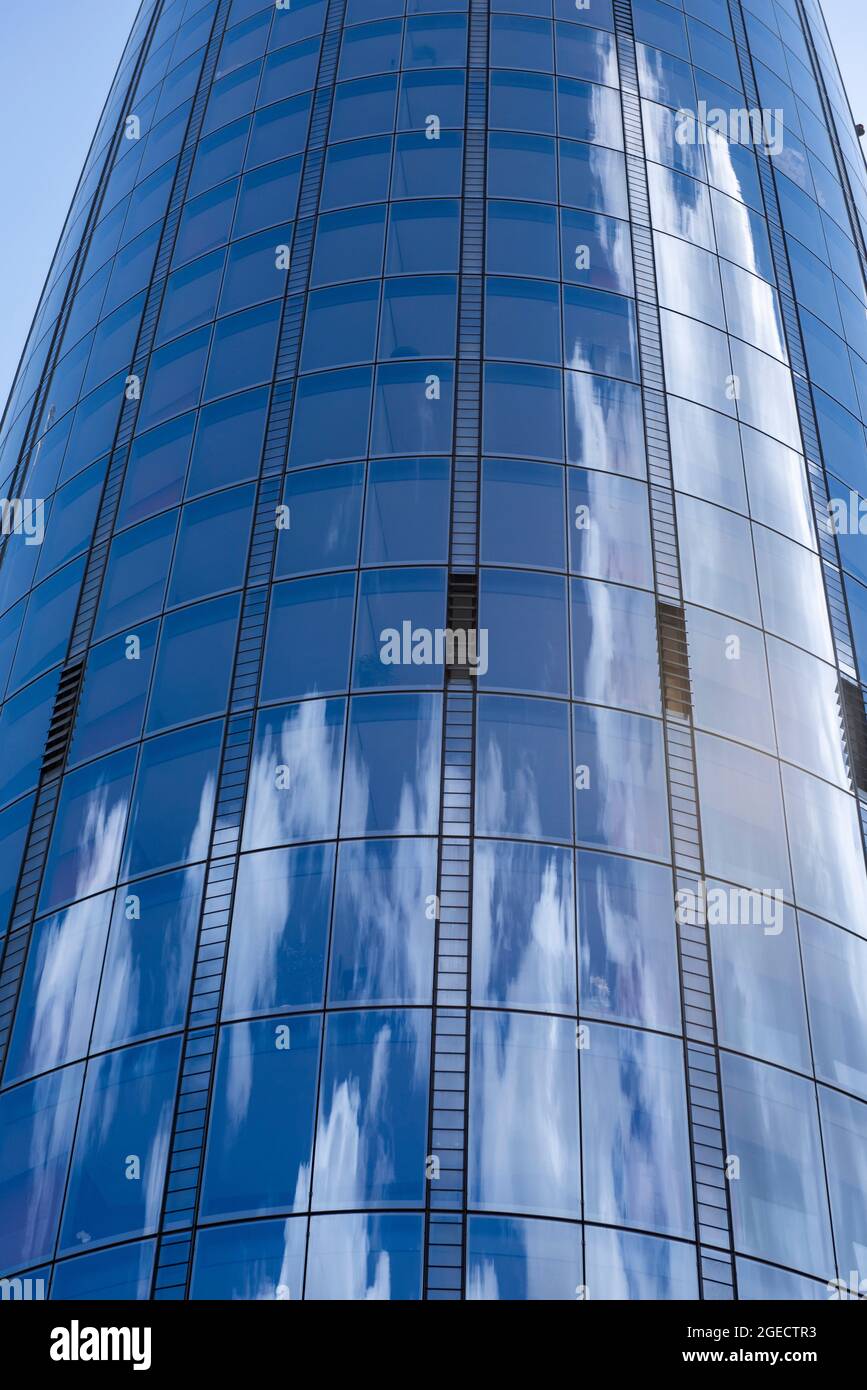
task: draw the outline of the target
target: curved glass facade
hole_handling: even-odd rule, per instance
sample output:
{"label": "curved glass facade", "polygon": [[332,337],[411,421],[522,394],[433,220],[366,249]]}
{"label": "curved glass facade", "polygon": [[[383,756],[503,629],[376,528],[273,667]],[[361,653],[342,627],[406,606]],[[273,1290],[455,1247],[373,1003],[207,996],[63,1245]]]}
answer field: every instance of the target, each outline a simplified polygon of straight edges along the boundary
{"label": "curved glass facade", "polygon": [[824,1299],[867,1292],[867,903],[862,802],[867,793],[867,558],[867,291],[864,278],[867,175],[818,5],[808,0],[145,0],[108,101],[33,325],[0,433],[4,532],[0,565],[0,1276],[44,1277],[54,1299]]}

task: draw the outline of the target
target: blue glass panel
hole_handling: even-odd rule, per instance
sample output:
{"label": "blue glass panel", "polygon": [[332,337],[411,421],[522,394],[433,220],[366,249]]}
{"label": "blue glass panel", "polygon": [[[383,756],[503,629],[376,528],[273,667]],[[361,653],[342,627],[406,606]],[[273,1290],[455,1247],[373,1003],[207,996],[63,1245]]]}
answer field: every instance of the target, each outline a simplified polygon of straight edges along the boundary
{"label": "blue glass panel", "polygon": [[108,1048],[183,1026],[189,999],[190,980],[197,936],[204,870],[199,866],[184,871],[144,880],[120,890],[116,895],[93,1030],[92,1049]]}
{"label": "blue glass panel", "polygon": [[272,590],[261,692],[262,701],[344,692],[348,687],[355,595],[355,574],[348,573],[301,580],[275,586]]}
{"label": "blue glass panel", "polygon": [[246,567],[247,547],[251,527],[255,489],[249,486],[231,489],[189,504],[183,509],[167,599],[171,604],[182,603],[242,584]]}
{"label": "blue glass panel", "polygon": [[327,214],[318,217],[311,275],[312,286],[361,278],[381,272],[385,232],[386,206],[383,204]]}
{"label": "blue glass panel", "polygon": [[263,711],[258,717],[245,813],[242,848],[246,850],[312,839],[333,837],[336,833],[343,748],[345,705],[344,700],[310,701]]}
{"label": "blue glass panel", "polygon": [[867,1099],[867,942],[828,923],[801,913],[799,917],[801,942],[816,1076],[831,1084]]}
{"label": "blue glass panel", "polygon": [[156,1244],[152,1239],[63,1261],[55,1266],[51,1295],[52,1301],[79,1300],[120,1301],[145,1300],[149,1299]]}
{"label": "blue glass panel", "polygon": [[112,894],[103,894],[80,903],[53,917],[42,919],[34,929],[9,1048],[5,1077],[8,1083],[81,1057],[87,1054],[112,905]]}
{"label": "blue glass panel", "polygon": [[70,766],[140,737],[158,632],[157,623],[138,626],[133,634],[116,636],[91,649],[86,666],[69,755]]}
{"label": "blue glass panel", "polygon": [[867,1106],[860,1101],[823,1087],[818,1087],[823,1138],[828,1170],[829,1189],[838,1267],[844,1283],[852,1293],[863,1295],[865,1290],[863,1269],[864,1253],[867,1242],[867,1119]]}
{"label": "blue glass panel", "polygon": [[[316,1139],[312,1202],[313,1210],[419,1206],[424,1202],[430,1042],[430,1015],[423,1010],[371,1010],[362,1012],[330,1013],[327,1022]],[[347,1149],[353,1153],[354,1163],[344,1161]]]}
{"label": "blue glass panel", "polygon": [[223,1018],[242,1017],[319,1004],[323,997],[334,860],[333,846],[312,845],[290,850],[279,850],[243,855],[238,870],[223,1006]]}
{"label": "blue glass panel", "polygon": [[204,399],[208,400],[252,387],[271,378],[282,309],[280,303],[267,303],[220,320],[216,327],[204,390]]}
{"label": "blue glass panel", "polygon": [[424,201],[403,203],[391,207],[386,255],[386,272],[392,275],[457,271],[459,234],[459,202],[445,200]]}
{"label": "blue glass panel", "polygon": [[207,855],[216,789],[216,779],[223,729],[221,721],[214,721],[149,740],[143,747],[124,850],[124,878],[202,859]]}
{"label": "blue glass panel", "polygon": [[371,443],[371,452],[380,455],[399,455],[449,452],[452,442],[453,388],[455,369],[451,362],[422,362],[391,363],[380,366],[377,371]]}
{"label": "blue glass panel", "polygon": [[131,449],[118,516],[118,527],[138,522],[179,502],[183,491],[196,417],[192,412],[136,438]]}
{"label": "blue glass panel", "polygon": [[33,809],[34,797],[26,797],[0,814],[0,939],[5,933],[12,907],[27,834]]}
{"label": "blue glass panel", "polygon": [[285,221],[295,216],[302,161],[301,156],[297,155],[265,166],[245,175],[241,182],[233,229],[234,238],[241,237]]}
{"label": "blue glass panel", "polygon": [[363,543],[363,563],[372,564],[444,562],[447,556],[449,491],[449,462],[444,459],[376,460],[369,465]]}
{"label": "blue glass panel", "polygon": [[279,1211],[307,1210],[316,1081],[319,1064],[320,1018],[299,1017],[235,1024],[221,1030],[200,1209],[203,1218],[270,1214]]}
{"label": "blue glass panel", "polygon": [[[717,1021],[721,1045],[802,1071],[811,1071],[811,1062],[798,942],[794,912],[765,898],[756,914],[756,903],[747,893],[733,901],[734,889],[724,897],[708,885],[708,915],[712,945]],[[723,910],[736,902],[745,906],[743,916]]]}
{"label": "blue glass panel", "polygon": [[455,352],[455,330],[457,306],[457,282],[452,277],[420,277],[386,280],[384,288],[378,354],[380,358],[391,358],[448,355]]}
{"label": "blue glass panel", "polygon": [[220,313],[224,314],[262,301],[281,297],[285,291],[289,248],[292,242],[292,225],[288,224],[232,243],[229,252],[225,278],[220,299]]}
{"label": "blue glass panel", "polygon": [[4,751],[0,774],[0,805],[4,805],[34,787],[38,781],[45,747],[45,741],[58,683],[58,673],[52,673],[33,684],[5,704],[0,713],[0,742]]}
{"label": "blue glass panel", "polygon": [[405,1214],[364,1215],[358,1214],[313,1217],[310,1222],[305,1299],[319,1301],[419,1300],[421,1295],[424,1237],[422,1217]]}
{"label": "blue glass panel", "polygon": [[570,803],[570,762],[568,710],[565,704],[519,697],[482,696],[478,708],[478,744],[476,774],[476,833],[482,835],[516,835],[522,838],[572,841],[572,821]]}
{"label": "blue glass panel", "polygon": [[489,276],[486,282],[485,352],[487,357],[555,364],[559,365],[561,358],[560,308],[557,286],[538,280],[499,279]]}
{"label": "blue glass panel", "polygon": [[330,961],[329,1003],[430,1004],[432,994],[437,851],[437,841],[405,838],[389,841],[344,842],[339,850]]}
{"label": "blue glass panel", "polygon": [[560,371],[542,367],[492,363],[485,366],[484,379],[484,401],[483,448],[488,453],[563,461],[563,431],[562,376]]}
{"label": "blue glass panel", "polygon": [[505,1212],[576,1218],[581,1214],[581,1189],[578,1096],[578,1054],[573,1020],[529,1014],[476,1011],[472,1020],[469,1134],[469,1204],[474,1207]]}
{"label": "blue glass panel", "polygon": [[468,1229],[467,1299],[491,1301],[573,1301],[581,1295],[583,1260],[580,1226],[560,1222],[474,1216],[469,1218]]}
{"label": "blue glass panel", "polygon": [[82,1084],[83,1067],[77,1066],[54,1072],[38,1080],[0,1095],[0,1272],[30,1266],[53,1255],[57,1222],[59,1217]]}
{"label": "blue glass panel", "polygon": [[307,371],[371,361],[375,355],[377,322],[379,302],[379,281],[368,281],[317,291],[309,296],[300,368]]}
{"label": "blue glass panel", "polygon": [[670,854],[666,783],[661,724],[646,718],[595,707],[576,705],[573,709],[576,841],[602,848],[608,847],[655,858],[667,858]]}
{"label": "blue glass panel", "polygon": [[156,352],[152,357],[145,384],[138,419],[138,429],[143,431],[198,404],[211,334],[209,326],[190,333]]}
{"label": "blue glass panel", "polygon": [[576,855],[578,918],[579,987],[580,1012],[587,1016],[670,1031],[680,1031],[680,999],[672,877],[668,868],[622,857],[581,851]]}
{"label": "blue glass panel", "polygon": [[556,208],[517,202],[489,201],[487,207],[487,269],[495,273],[557,277],[559,257]]}
{"label": "blue glass panel", "polygon": [[815,1087],[811,1082],[776,1068],[724,1052],[721,1056],[727,1147],[740,1161],[740,1178],[730,1185],[735,1238],[739,1251],[826,1278],[833,1277],[834,1267],[829,1216],[821,1152]]}
{"label": "blue glass panel", "polygon": [[135,750],[126,750],[68,774],[63,783],[38,906],[39,912],[48,912],[63,903],[101,891],[113,885],[119,861],[135,764]]}
{"label": "blue glass panel", "polygon": [[331,117],[330,136],[331,142],[363,136],[390,132],[393,128],[397,81],[396,75],[382,75],[340,84],[336,87]]}
{"label": "blue glass panel", "polygon": [[[633,291],[633,279],[630,230],[627,223],[597,214],[570,209],[561,209],[562,279],[630,295]],[[493,230],[493,224],[489,223],[489,239]]]}
{"label": "blue glass panel", "polygon": [[564,483],[563,471],[546,465],[520,461],[488,460],[483,463],[481,545],[482,562],[560,569],[565,568]]}
{"label": "blue glass panel", "polygon": [[475,845],[473,890],[472,1003],[571,1013],[576,1013],[575,928],[571,854],[564,849],[512,842],[479,842]]}
{"label": "blue glass panel", "polygon": [[393,199],[413,198],[426,195],[441,197],[455,196],[461,193],[463,138],[461,133],[441,131],[436,141],[429,140],[426,133],[404,133],[396,136],[390,193]]}
{"label": "blue glass panel", "polygon": [[74,1146],[59,1245],[61,1254],[80,1249],[85,1236],[88,1244],[154,1233],[159,1222],[165,1170],[168,1158],[181,1044],[175,1037],[111,1053],[89,1062]]}
{"label": "blue glass panel", "polygon": [[289,464],[292,468],[332,461],[364,457],[367,449],[372,373],[370,367],[359,367],[341,371],[324,373],[305,377],[298,382],[289,451]]}
{"label": "blue glass panel", "polygon": [[291,1218],[284,1221],[257,1221],[253,1223],[201,1229],[197,1233],[190,1297],[195,1300],[298,1300],[302,1295],[307,1236],[306,1218]]}
{"label": "blue glass panel", "polygon": [[387,195],[391,162],[392,142],[390,137],[378,136],[329,146],[326,156],[320,205],[323,211],[383,200]]}
{"label": "blue glass panel", "polygon": [[[565,579],[554,575],[519,573],[509,570],[482,570],[480,586],[480,662],[478,670],[480,687],[556,695],[568,695],[568,627]],[[519,632],[521,641],[514,641]]]}
{"label": "blue glass panel", "polygon": [[444,631],[446,603],[445,576],[441,569],[400,569],[369,571],[361,575],[352,688],[369,689],[386,686],[442,686],[447,655],[443,642],[437,645],[435,633]]}
{"label": "blue glass panel", "polygon": [[[660,695],[655,606],[651,595],[630,588],[574,579],[571,584],[572,656],[573,694],[575,698],[650,713],[660,713]],[[614,631],[621,635],[616,642],[611,638]]]}
{"label": "blue glass panel", "polygon": [[651,588],[653,583],[647,493],[644,486],[630,479],[587,470],[568,469],[567,479],[569,491],[570,539],[570,566],[572,570],[592,577]]}
{"label": "blue glass panel", "polygon": [[222,713],[226,706],[235,656],[237,629],[240,610],[240,596],[230,595],[223,598],[192,606],[166,616],[163,623],[145,732],[152,733],[183,723]]}
{"label": "blue glass panel", "polygon": [[267,106],[257,112],[253,120],[245,167],[250,168],[290,154],[303,149],[307,133],[311,99],[308,93],[277,104]]}
{"label": "blue glass panel", "polygon": [[29,601],[10,679],[9,690],[13,691],[65,657],[70,629],[84,573],[85,561],[83,557],[59,571],[33,591]]}
{"label": "blue glass panel", "polygon": [[829,1294],[828,1284],[816,1282],[784,1270],[749,1259],[737,1258],[738,1300],[761,1301],[793,1301],[797,1300],[816,1301],[827,1301]]}
{"label": "blue glass panel", "polygon": [[198,417],[198,426],[185,495],[190,497],[255,476],[258,471],[266,424],[269,398],[268,387],[241,393],[203,408]]}
{"label": "blue glass panel", "polygon": [[589,1295],[592,1299],[637,1301],[672,1300],[694,1300],[698,1298],[698,1281],[694,1246],[646,1235],[587,1226],[585,1230],[586,1279]]}
{"label": "blue glass panel", "polygon": [[399,693],[354,698],[351,704],[341,819],[341,836],[437,833],[439,799],[442,701],[438,695]]}
{"label": "blue glass panel", "polygon": [[225,253],[222,249],[200,258],[176,272],[169,279],[161,311],[156,342],[161,343],[180,334],[188,332],[210,321],[215,312],[222,279]]}
{"label": "blue glass panel", "polygon": [[581,1087],[585,1213],[588,1219],[654,1230],[664,1234],[689,1237],[693,1232],[693,1203],[690,1179],[690,1148],[684,1075],[683,1047],[680,1040],[634,1030],[591,1024],[588,1045],[581,1053]]}

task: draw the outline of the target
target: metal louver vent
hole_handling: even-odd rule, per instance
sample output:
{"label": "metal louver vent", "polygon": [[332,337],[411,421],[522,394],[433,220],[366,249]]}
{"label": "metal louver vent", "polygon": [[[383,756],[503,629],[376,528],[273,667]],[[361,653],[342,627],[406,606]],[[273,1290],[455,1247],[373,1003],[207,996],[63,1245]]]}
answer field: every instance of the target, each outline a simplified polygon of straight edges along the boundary
{"label": "metal louver vent", "polygon": [[84,661],[80,660],[67,667],[61,674],[48,734],[42,768],[42,778],[49,778],[55,775],[62,769],[69,743],[84,670]]}

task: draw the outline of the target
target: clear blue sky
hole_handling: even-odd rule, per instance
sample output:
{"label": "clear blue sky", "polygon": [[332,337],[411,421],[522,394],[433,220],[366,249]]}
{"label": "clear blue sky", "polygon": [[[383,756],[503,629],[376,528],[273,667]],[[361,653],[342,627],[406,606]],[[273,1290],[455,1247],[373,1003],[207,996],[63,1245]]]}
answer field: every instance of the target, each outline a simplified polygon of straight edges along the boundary
{"label": "clear blue sky", "polygon": [[0,184],[3,212],[0,222],[0,412],[5,403],[35,309],[86,154],[140,0],[0,0]]}
{"label": "clear blue sky", "polygon": [[[0,179],[4,209],[0,227],[0,408],[5,401],[75,185],[121,52],[138,7],[138,0],[0,0]],[[867,121],[867,0],[824,0],[824,8],[856,119]]]}

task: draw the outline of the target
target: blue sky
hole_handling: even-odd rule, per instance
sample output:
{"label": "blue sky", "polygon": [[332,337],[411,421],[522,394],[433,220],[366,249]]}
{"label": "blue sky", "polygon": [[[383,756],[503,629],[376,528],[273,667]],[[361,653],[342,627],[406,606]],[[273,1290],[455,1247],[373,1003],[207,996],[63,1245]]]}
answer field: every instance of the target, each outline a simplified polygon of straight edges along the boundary
{"label": "blue sky", "polygon": [[[0,404],[4,404],[75,185],[121,52],[138,7],[138,0],[0,0],[0,179],[5,214],[0,223]],[[867,123],[867,5],[864,0],[824,0],[824,8],[856,119]]]}

